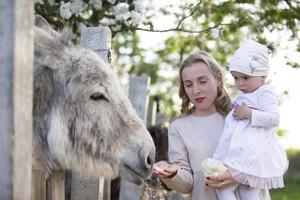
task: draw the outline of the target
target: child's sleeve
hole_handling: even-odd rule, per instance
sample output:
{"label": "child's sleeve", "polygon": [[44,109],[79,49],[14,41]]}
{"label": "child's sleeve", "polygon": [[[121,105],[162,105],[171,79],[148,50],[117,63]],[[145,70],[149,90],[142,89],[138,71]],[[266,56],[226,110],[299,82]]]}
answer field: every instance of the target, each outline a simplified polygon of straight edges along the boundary
{"label": "child's sleeve", "polygon": [[277,127],[279,124],[280,115],[279,114],[279,107],[277,97],[275,93],[271,90],[265,90],[258,94],[258,98],[259,110],[252,110],[252,115],[251,124],[252,126],[267,127],[265,128],[273,127]]}

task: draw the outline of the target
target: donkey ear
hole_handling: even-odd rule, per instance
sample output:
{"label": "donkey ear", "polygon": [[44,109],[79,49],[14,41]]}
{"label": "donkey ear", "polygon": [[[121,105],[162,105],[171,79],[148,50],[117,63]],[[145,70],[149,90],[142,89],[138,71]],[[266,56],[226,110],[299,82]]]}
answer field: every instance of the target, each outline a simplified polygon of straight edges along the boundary
{"label": "donkey ear", "polygon": [[56,69],[61,67],[64,66],[63,56],[63,52],[65,47],[65,45],[61,43],[58,39],[49,34],[42,29],[37,27],[34,27],[34,47],[35,65],[42,66],[46,66],[52,69]]}
{"label": "donkey ear", "polygon": [[73,36],[73,34],[71,28],[65,28],[60,32],[55,31],[52,27],[42,16],[38,15],[36,15],[35,18],[35,26],[43,30],[49,34],[54,38],[58,40],[62,43],[66,45],[67,46],[71,46],[71,40]]}
{"label": "donkey ear", "polygon": [[50,24],[41,16],[40,15],[36,15],[35,18],[34,22],[35,26],[36,26],[42,29],[46,32],[50,34],[52,37],[56,38],[60,38],[60,34],[52,28]]}

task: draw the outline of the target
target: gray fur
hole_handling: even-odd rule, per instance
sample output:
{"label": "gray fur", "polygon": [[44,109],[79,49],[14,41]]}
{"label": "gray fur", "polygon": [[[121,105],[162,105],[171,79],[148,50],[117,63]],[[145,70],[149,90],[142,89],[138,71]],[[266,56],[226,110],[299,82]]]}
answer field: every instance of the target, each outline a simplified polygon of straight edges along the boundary
{"label": "gray fur", "polygon": [[34,29],[35,52],[34,67],[34,144],[37,150],[34,159],[36,165],[44,167],[49,172],[54,169],[70,169],[100,176],[115,178],[119,174],[130,181],[138,183],[150,175],[154,158],[154,145],[150,136],[143,124],[133,109],[129,101],[121,91],[114,73],[100,58],[96,53],[83,48],[73,46],[63,38],[68,38],[56,32],[45,22],[40,21]]}

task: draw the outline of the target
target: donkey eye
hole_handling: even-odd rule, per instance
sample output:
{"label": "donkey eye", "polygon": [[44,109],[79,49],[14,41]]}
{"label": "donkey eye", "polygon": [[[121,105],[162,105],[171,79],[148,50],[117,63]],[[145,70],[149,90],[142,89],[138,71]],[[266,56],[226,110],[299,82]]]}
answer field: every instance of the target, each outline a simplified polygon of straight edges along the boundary
{"label": "donkey eye", "polygon": [[99,92],[95,92],[97,93],[93,93],[90,97],[90,99],[94,100],[95,101],[103,100],[108,101],[108,100],[104,95]]}

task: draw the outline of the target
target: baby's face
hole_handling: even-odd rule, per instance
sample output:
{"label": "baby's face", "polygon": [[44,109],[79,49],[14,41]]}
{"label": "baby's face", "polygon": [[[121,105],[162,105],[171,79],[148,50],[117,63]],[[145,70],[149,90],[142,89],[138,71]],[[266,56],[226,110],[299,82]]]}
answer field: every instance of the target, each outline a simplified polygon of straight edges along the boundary
{"label": "baby's face", "polygon": [[240,72],[232,71],[231,73],[234,78],[235,82],[235,84],[239,90],[240,90],[245,93],[249,93],[253,92],[265,83],[266,76],[252,76],[241,73]]}

